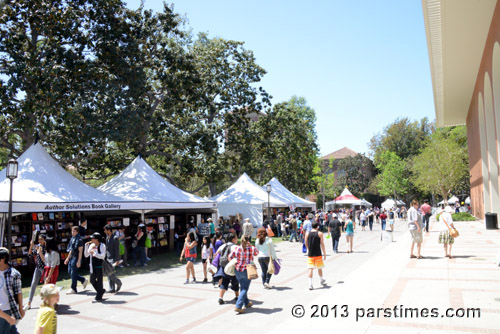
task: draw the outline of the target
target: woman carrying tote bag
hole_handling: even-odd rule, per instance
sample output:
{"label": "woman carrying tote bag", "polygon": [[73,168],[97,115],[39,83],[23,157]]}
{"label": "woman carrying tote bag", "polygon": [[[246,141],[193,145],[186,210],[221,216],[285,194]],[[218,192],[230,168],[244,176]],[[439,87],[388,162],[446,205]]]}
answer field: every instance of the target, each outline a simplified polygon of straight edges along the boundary
{"label": "woman carrying tote bag", "polygon": [[248,298],[248,292],[251,281],[248,276],[247,265],[254,266],[253,263],[254,256],[257,256],[259,252],[249,241],[248,237],[243,236],[241,240],[241,246],[239,247],[229,255],[228,259],[231,260],[235,258],[237,261],[235,268],[235,274],[240,286],[240,293],[237,300],[236,305],[235,311],[238,313],[244,313],[243,305],[246,308],[250,308],[253,304]]}
{"label": "woman carrying tote bag", "polygon": [[454,238],[450,232],[450,229],[455,229],[453,222],[452,216],[453,210],[450,206],[446,206],[444,210],[441,214],[439,218],[439,225],[440,229],[439,240],[438,238],[440,244],[443,244],[445,253],[445,257],[452,259],[453,258],[451,254],[452,247],[454,243]]}
{"label": "woman carrying tote bag", "polygon": [[273,244],[272,239],[267,236],[267,231],[263,228],[259,228],[257,232],[257,238],[255,242],[255,247],[259,250],[258,259],[262,272],[261,276],[263,285],[267,289],[271,289],[270,282],[271,277],[274,272],[274,266],[272,270],[269,270],[270,264],[272,267],[272,259],[277,259]]}

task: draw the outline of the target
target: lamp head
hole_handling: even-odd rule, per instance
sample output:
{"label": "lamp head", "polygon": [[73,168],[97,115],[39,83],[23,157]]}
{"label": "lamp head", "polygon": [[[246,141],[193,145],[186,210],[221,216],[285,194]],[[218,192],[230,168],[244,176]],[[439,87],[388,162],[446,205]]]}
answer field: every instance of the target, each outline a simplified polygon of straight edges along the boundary
{"label": "lamp head", "polygon": [[272,188],[271,189],[271,184],[267,184],[266,186],[266,190],[269,194],[271,192]]}
{"label": "lamp head", "polygon": [[13,159],[10,159],[8,162],[6,172],[7,179],[8,178],[12,180],[18,177],[18,164],[17,160]]}

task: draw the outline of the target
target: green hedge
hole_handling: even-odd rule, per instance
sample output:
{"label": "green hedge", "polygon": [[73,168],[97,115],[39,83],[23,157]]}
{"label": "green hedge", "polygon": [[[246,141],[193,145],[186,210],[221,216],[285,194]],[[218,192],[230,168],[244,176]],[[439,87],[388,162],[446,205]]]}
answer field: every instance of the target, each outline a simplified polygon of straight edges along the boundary
{"label": "green hedge", "polygon": [[[462,212],[458,212],[460,213],[453,213],[452,216],[453,221],[473,221],[477,220],[476,218],[468,213]],[[436,220],[439,221],[439,219],[440,215],[438,213],[436,216]]]}

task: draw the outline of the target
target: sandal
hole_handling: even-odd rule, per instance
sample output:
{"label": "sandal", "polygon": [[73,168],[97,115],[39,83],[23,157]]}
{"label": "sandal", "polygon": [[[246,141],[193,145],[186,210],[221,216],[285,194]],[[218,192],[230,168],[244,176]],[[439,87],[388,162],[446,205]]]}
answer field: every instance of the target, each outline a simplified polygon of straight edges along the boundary
{"label": "sandal", "polygon": [[411,255],[410,258],[418,258],[414,255]]}
{"label": "sandal", "polygon": [[448,255],[449,259],[454,259],[454,257],[450,255],[449,256]]}
{"label": "sandal", "polygon": [[425,259],[423,258],[425,257],[421,256],[416,257],[419,259]]}

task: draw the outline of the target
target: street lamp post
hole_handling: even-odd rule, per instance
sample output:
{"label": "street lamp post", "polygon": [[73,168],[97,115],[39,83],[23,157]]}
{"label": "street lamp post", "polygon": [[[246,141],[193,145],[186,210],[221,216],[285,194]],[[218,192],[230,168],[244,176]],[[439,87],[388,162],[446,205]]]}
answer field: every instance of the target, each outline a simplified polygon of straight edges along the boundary
{"label": "street lamp post", "polygon": [[267,184],[266,186],[266,190],[268,194],[268,202],[267,219],[269,224],[271,224],[270,209],[270,194],[272,190],[271,184]]}
{"label": "street lamp post", "polygon": [[10,159],[8,162],[6,171],[6,175],[10,180],[10,189],[8,219],[8,224],[7,229],[8,227],[7,240],[7,247],[10,253],[11,252],[12,234],[12,202],[13,182],[16,177],[17,179],[18,169],[18,163],[15,159]]}

